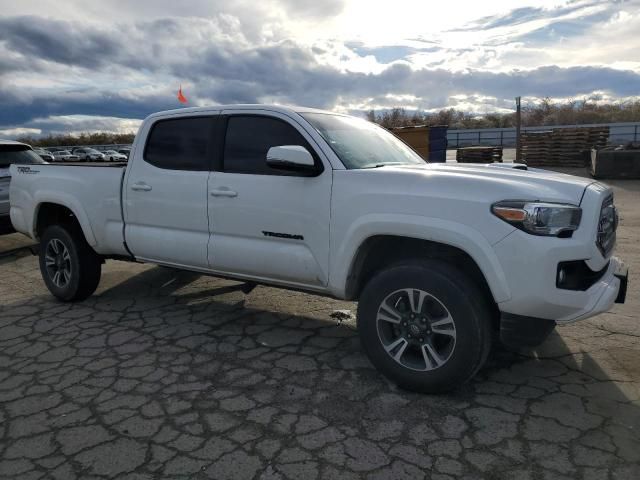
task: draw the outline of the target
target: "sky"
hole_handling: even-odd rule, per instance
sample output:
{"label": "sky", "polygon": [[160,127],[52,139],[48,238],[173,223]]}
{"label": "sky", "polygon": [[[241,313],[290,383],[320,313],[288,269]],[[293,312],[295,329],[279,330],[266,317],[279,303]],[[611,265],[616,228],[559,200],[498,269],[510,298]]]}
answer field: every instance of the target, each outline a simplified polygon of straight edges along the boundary
{"label": "sky", "polygon": [[143,118],[155,111],[181,107],[176,97],[180,85],[191,106],[242,103],[295,104],[355,114],[394,107],[432,111],[452,107],[476,114],[513,111],[515,95],[532,104],[546,97],[559,101],[592,97],[598,101],[622,101],[640,98],[640,0],[603,1],[451,0],[444,1],[410,0],[185,0],[0,0],[0,137],[101,131],[135,132]]}

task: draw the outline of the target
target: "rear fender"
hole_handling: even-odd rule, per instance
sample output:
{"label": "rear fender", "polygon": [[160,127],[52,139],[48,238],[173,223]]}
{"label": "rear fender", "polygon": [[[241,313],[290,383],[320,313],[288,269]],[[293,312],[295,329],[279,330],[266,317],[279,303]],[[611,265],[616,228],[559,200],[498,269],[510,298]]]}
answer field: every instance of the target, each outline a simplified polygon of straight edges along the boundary
{"label": "rear fender", "polygon": [[78,221],[88,244],[92,246],[96,246],[97,242],[88,217],[85,211],[76,198],[63,192],[40,190],[36,194],[34,203],[38,206],[34,212],[34,216],[32,220],[32,237],[36,237],[38,217],[41,205],[48,203],[57,204],[68,208],[74,215]]}

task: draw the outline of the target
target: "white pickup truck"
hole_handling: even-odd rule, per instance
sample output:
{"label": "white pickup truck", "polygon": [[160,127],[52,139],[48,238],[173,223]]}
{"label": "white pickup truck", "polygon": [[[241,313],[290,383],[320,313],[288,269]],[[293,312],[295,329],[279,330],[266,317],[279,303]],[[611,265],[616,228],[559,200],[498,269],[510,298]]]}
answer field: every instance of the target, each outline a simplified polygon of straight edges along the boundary
{"label": "white pickup truck", "polygon": [[610,188],[596,181],[508,164],[474,165],[427,163],[391,133],[364,120],[319,110],[258,105],[179,109],[150,115],[141,125],[127,165],[93,166],[36,165],[11,167],[11,219],[15,229],[40,242],[40,266],[45,283],[53,295],[63,301],[83,300],[96,290],[105,258],[147,262],[260,284],[290,288],[358,302],[358,328],[363,347],[374,366],[402,387],[427,392],[446,391],[471,378],[484,363],[494,337],[510,345],[537,345],[557,325],[591,317],[624,300],[628,274],[613,252],[618,218]]}

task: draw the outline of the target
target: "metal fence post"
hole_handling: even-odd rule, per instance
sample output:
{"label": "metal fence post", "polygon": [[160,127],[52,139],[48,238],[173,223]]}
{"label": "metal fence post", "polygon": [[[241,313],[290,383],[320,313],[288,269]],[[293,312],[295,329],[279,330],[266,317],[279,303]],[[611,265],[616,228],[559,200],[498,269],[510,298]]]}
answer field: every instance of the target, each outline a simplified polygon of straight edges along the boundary
{"label": "metal fence post", "polygon": [[634,127],[634,140],[632,141],[637,142],[638,127],[637,123]]}

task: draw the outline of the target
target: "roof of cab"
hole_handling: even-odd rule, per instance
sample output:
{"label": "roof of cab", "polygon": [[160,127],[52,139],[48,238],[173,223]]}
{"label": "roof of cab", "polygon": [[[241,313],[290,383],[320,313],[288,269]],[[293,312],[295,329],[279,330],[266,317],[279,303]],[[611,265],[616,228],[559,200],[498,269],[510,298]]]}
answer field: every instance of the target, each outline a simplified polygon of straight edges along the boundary
{"label": "roof of cab", "polygon": [[232,104],[230,105],[215,105],[199,107],[188,107],[162,111],[151,114],[146,119],[150,119],[158,117],[170,116],[180,114],[182,115],[196,113],[201,113],[233,109],[236,110],[264,110],[273,112],[277,112],[285,114],[300,113],[318,113],[337,114],[334,112],[306,107],[265,104]]}

